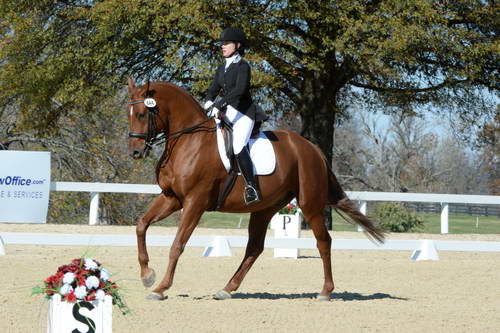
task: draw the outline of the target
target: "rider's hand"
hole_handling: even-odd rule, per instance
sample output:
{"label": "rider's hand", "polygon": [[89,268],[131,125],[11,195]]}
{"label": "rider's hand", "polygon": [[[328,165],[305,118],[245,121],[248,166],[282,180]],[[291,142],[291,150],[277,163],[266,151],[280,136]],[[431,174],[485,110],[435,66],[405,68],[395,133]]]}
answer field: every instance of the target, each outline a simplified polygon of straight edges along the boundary
{"label": "rider's hand", "polygon": [[214,104],[212,101],[206,101],[203,107],[206,111],[207,110]]}
{"label": "rider's hand", "polygon": [[210,117],[217,117],[217,119],[220,112],[218,108],[214,106],[213,106],[209,112],[206,114]]}

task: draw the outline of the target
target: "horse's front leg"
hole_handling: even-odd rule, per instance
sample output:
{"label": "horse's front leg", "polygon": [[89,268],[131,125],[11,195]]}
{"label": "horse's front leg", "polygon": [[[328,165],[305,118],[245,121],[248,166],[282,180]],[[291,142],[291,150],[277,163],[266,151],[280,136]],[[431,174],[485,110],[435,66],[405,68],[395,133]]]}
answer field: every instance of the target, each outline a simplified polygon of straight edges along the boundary
{"label": "horse's front leg", "polygon": [[136,227],[136,231],[138,250],[138,259],[141,271],[140,274],[144,286],[149,287],[153,285],[155,277],[154,271],[148,267],[149,258],[146,245],[146,234],[147,230],[152,223],[162,220],[181,208],[179,201],[174,197],[166,195],[163,193],[156,197],[144,215],[139,220]]}
{"label": "horse's front leg", "polygon": [[170,288],[172,284],[177,263],[180,256],[183,252],[186,244],[195,228],[197,226],[202,215],[205,210],[204,206],[195,200],[184,201],[183,211],[180,224],[177,231],[176,236],[170,250],[169,257],[168,267],[164,277],[157,287],[156,287],[148,298],[153,299],[160,300],[165,298],[163,294],[166,290]]}

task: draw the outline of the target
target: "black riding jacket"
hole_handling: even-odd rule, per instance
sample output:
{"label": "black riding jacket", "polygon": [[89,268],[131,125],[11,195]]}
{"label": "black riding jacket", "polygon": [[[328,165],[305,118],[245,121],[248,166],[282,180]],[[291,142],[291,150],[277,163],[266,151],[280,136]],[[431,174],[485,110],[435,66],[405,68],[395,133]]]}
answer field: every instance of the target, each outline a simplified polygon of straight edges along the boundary
{"label": "black riding jacket", "polygon": [[218,94],[221,98],[213,105],[221,110],[228,105],[230,105],[240,112],[255,120],[265,120],[267,117],[253,101],[250,92],[251,69],[249,64],[242,58],[238,62],[230,64],[226,71],[225,68],[225,63],[218,67],[211,85],[208,90],[207,95],[207,100],[214,101]]}

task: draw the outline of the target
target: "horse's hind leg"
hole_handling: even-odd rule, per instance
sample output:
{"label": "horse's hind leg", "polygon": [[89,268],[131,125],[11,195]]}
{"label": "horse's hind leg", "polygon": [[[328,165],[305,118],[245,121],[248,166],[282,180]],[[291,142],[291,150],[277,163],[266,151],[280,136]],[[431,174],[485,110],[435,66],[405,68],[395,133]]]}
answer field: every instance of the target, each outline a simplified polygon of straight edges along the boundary
{"label": "horse's hind leg", "polygon": [[240,265],[235,273],[224,288],[225,289],[218,291],[213,298],[220,299],[224,299],[231,298],[231,292],[237,290],[241,284],[245,276],[252,266],[258,257],[263,252],[267,227],[271,218],[279,209],[279,207],[252,213],[251,215],[248,229],[249,233],[249,237],[246,249],[245,255]]}
{"label": "horse's hind leg", "polygon": [[324,283],[323,288],[318,298],[320,300],[329,300],[334,287],[331,262],[331,246],[332,240],[325,225],[323,211],[317,212],[315,215],[304,211],[305,218],[310,225],[317,241],[317,246],[322,260],[324,272]]}
{"label": "horse's hind leg", "polygon": [[174,212],[180,209],[180,204],[175,197],[168,196],[162,193],[153,201],[144,215],[139,220],[136,227],[136,231],[138,250],[138,259],[141,270],[140,276],[144,286],[149,287],[153,285],[155,278],[154,271],[148,267],[149,258],[146,245],[146,234],[147,230],[152,223],[159,221],[167,217]]}

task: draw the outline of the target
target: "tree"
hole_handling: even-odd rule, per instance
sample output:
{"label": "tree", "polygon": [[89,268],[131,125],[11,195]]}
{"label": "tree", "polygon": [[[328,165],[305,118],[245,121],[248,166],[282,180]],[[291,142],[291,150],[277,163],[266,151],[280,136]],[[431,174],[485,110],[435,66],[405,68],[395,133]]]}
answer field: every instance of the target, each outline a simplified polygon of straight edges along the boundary
{"label": "tree", "polygon": [[486,123],[480,131],[479,130],[476,146],[481,149],[481,159],[483,162],[483,169],[488,175],[488,182],[489,192],[493,195],[500,195],[500,106],[497,106],[495,115],[491,122]]}
{"label": "tree", "polygon": [[[393,1],[362,0],[348,1],[197,1],[191,0],[123,3],[119,1],[49,1],[1,0],[0,7],[4,17],[0,30],[2,34],[2,71],[0,77],[2,101],[22,100],[22,113],[36,112],[42,115],[43,121],[33,126],[40,130],[48,128],[41,123],[49,123],[73,107],[89,113],[98,98],[111,97],[127,75],[162,78],[184,84],[199,96],[207,86],[214,63],[218,62],[216,40],[223,27],[232,24],[241,25],[248,35],[252,46],[249,58],[255,66],[254,85],[273,102],[282,101],[302,116],[302,133],[320,146],[330,161],[333,142],[332,132],[336,118],[356,97],[395,108],[432,104],[465,107],[482,97],[479,90],[482,86],[498,92],[498,4],[494,1],[435,1],[427,0]],[[472,118],[483,109],[458,109],[464,117]],[[55,96],[62,106],[54,107],[50,101]]]}
{"label": "tree", "polygon": [[384,107],[386,112],[405,111],[444,106],[471,123],[481,115],[492,110],[487,91],[497,94],[499,89],[498,33],[499,29],[498,4],[492,0],[410,0],[406,1],[352,0],[331,1],[313,0],[270,1],[254,0],[231,0],[135,1],[124,3],[118,0],[98,1],[0,0],[0,110],[16,104],[21,114],[16,121],[16,131],[26,131],[38,135],[54,135],[62,129],[57,119],[68,114],[92,114],[104,100],[114,98],[128,76],[174,81],[186,87],[201,100],[215,66],[220,60],[216,41],[222,29],[229,25],[238,25],[247,32],[251,46],[247,57],[254,67],[253,86],[262,104],[276,108],[275,112],[295,112],[301,116],[301,133],[320,147],[331,162],[334,126],[349,105],[362,102],[368,107]]}
{"label": "tree", "polygon": [[392,115],[387,128],[379,128],[376,118],[370,120],[362,116],[365,141],[364,149],[361,150],[367,169],[366,181],[374,189],[379,191],[404,192],[431,192],[436,185],[436,176],[441,171],[437,169],[435,159],[435,151],[437,144],[437,136],[425,126],[424,120],[406,114]]}
{"label": "tree", "polygon": [[[369,114],[356,110],[356,115],[348,121],[341,124],[335,132],[337,144],[334,149],[334,166],[338,173],[340,180],[354,190],[418,192],[427,193],[459,193],[482,194],[487,192],[485,181],[491,173],[483,166],[487,164],[463,142],[453,135],[442,133],[438,137],[436,129],[430,128],[424,119],[406,115],[393,115],[383,122],[376,118],[368,118]],[[388,123],[384,126],[379,126],[383,123]]]}

